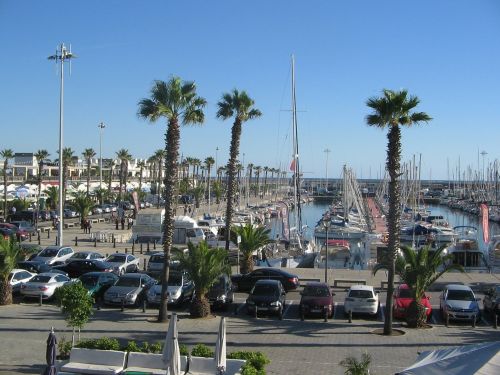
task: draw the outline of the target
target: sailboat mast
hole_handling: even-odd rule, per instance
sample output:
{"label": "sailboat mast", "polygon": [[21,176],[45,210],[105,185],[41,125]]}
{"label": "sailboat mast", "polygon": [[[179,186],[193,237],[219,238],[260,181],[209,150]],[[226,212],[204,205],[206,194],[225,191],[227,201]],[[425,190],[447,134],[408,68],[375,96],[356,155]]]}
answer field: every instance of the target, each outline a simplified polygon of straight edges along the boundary
{"label": "sailboat mast", "polygon": [[301,206],[300,191],[300,179],[298,139],[297,113],[296,104],[295,76],[295,69],[294,54],[291,58],[292,66],[292,117],[293,135],[293,139],[294,175],[294,194],[295,198],[296,214],[295,216],[296,220],[295,224],[299,233],[302,231]]}

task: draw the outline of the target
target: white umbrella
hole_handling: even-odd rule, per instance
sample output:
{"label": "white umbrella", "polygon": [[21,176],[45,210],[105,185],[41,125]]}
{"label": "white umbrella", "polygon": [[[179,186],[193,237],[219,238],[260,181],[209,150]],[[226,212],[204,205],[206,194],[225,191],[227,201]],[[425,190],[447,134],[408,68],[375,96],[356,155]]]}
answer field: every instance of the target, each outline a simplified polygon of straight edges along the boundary
{"label": "white umbrella", "polygon": [[180,352],[178,343],[177,314],[172,314],[170,320],[168,329],[162,354],[162,359],[165,364],[167,368],[166,375],[180,375]]}
{"label": "white umbrella", "polygon": [[221,317],[216,345],[215,355],[216,373],[217,374],[221,375],[225,374],[226,368],[226,324],[225,317]]}

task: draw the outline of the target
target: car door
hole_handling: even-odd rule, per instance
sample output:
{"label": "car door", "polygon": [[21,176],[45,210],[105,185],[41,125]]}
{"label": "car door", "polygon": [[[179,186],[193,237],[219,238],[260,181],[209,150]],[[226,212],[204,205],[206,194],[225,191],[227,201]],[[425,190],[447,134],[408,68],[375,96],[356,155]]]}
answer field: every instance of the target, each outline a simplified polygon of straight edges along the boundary
{"label": "car door", "polygon": [[126,259],[126,272],[131,272],[135,271],[135,266],[133,263],[133,262],[135,259],[135,257],[131,255],[128,255]]}
{"label": "car door", "polygon": [[269,275],[267,271],[264,269],[257,269],[259,270],[255,270],[251,273],[244,280],[243,289],[251,289],[257,281],[263,279],[267,279]]}
{"label": "car door", "polygon": [[183,274],[183,278],[182,295],[184,299],[188,299],[192,297],[194,290],[194,284],[192,280],[191,280],[189,275],[187,272]]}

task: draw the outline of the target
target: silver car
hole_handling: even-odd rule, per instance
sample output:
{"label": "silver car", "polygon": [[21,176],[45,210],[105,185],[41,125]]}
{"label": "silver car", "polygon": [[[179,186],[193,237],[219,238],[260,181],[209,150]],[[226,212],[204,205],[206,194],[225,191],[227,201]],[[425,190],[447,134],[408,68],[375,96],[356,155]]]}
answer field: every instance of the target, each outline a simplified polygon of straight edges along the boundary
{"label": "silver car", "polygon": [[74,253],[73,248],[66,246],[63,247],[59,246],[48,246],[39,253],[36,257],[31,260],[41,262],[51,265],[62,264],[71,257]]}
{"label": "silver car", "polygon": [[458,284],[450,284],[445,287],[440,297],[440,308],[443,318],[446,319],[446,315],[448,315],[449,319],[470,321],[475,317],[476,321],[480,319],[480,309],[478,304],[479,298],[476,298],[472,290],[469,286]]}
{"label": "silver car", "polygon": [[15,293],[21,292],[20,291],[22,283],[27,282],[33,277],[37,274],[35,274],[23,269],[13,269],[9,275],[9,282],[12,288],[12,292]]}
{"label": "silver car", "polygon": [[47,272],[36,275],[27,282],[21,284],[21,295],[25,297],[29,297],[38,298],[42,295],[42,299],[48,299],[52,298],[54,294],[56,289],[71,281],[68,277],[58,273]]}
{"label": "silver car", "polygon": [[133,305],[140,305],[144,299],[146,292],[157,282],[152,278],[145,274],[127,274],[121,276],[114,285],[109,288],[104,294],[104,304],[126,305],[124,306]]}
{"label": "silver car", "polygon": [[114,271],[112,271],[118,275],[122,275],[126,273],[133,272],[137,272],[139,269],[139,259],[132,255],[128,254],[118,253],[114,253],[116,254],[112,254],[105,259],[106,262],[112,264]]}
{"label": "silver car", "polygon": [[[194,293],[194,284],[186,272],[170,271],[167,289],[167,303],[170,304],[180,305],[185,302],[192,300]],[[147,298],[148,304],[156,305],[160,303],[162,286],[161,284],[157,284],[151,287],[147,293]]]}

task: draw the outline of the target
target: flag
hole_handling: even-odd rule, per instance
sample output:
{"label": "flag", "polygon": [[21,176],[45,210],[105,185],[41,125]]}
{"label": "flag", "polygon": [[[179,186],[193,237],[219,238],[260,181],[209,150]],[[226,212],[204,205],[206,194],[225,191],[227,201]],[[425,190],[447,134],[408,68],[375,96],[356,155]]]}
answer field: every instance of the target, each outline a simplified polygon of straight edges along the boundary
{"label": "flag", "polygon": [[487,243],[489,242],[489,212],[488,207],[484,202],[480,205],[482,221],[483,237],[484,242]]}
{"label": "flag", "polygon": [[297,159],[293,158],[289,168],[291,172],[292,171],[295,172],[296,166],[296,160]]}

